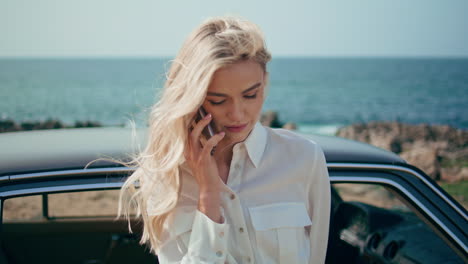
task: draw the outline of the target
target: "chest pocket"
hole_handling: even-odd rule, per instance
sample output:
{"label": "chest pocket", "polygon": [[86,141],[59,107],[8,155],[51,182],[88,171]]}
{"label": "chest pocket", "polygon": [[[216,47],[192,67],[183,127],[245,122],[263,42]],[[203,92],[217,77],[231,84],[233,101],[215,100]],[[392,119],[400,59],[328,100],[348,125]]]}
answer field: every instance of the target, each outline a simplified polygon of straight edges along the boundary
{"label": "chest pocket", "polygon": [[310,252],[308,233],[305,227],[312,224],[304,203],[298,202],[289,202],[287,203],[276,203],[249,208],[252,224],[255,230],[257,244],[259,249],[259,253],[262,263],[280,263],[284,264],[297,263],[307,263]]}

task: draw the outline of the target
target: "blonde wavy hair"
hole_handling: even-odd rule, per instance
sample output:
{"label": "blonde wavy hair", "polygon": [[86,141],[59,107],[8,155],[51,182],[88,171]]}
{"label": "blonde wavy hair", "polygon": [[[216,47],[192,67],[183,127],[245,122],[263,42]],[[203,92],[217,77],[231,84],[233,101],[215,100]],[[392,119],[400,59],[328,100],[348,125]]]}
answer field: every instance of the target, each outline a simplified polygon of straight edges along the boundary
{"label": "blonde wavy hair", "polygon": [[[163,225],[167,217],[176,206],[179,199],[181,167],[185,160],[184,151],[187,141],[189,126],[192,121],[194,112],[202,105],[214,73],[219,69],[236,62],[250,59],[259,63],[266,72],[266,65],[271,58],[270,53],[266,49],[262,33],[256,25],[243,19],[232,17],[219,17],[210,19],[203,23],[190,34],[176,57],[172,62],[162,94],[158,102],[152,107],[149,117],[149,131],[147,144],[141,152],[127,165],[138,168],[125,182],[120,192],[118,218],[124,215],[128,222],[130,233],[130,211],[136,212],[136,216],[143,219],[143,232],[140,244],[149,243],[152,252],[156,253],[162,242]],[[147,213],[151,208],[151,216]]]}

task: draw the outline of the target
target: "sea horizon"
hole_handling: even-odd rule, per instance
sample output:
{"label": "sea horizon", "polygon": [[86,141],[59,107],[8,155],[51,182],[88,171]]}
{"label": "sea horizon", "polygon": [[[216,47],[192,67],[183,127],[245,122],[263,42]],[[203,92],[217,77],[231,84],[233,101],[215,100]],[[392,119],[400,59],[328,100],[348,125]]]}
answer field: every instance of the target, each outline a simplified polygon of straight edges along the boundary
{"label": "sea horizon", "polygon": [[[468,129],[468,57],[446,57],[326,56],[276,56],[267,68],[270,74],[269,92],[263,111],[278,111],[280,121],[296,123],[300,131],[326,131],[327,135],[340,127],[355,123],[366,123],[372,121],[394,121],[412,124],[431,124],[448,125],[463,129]],[[171,57],[138,57],[0,57],[0,95],[6,99],[0,106],[0,120],[10,119],[18,122],[54,119],[70,125],[77,121],[97,121],[105,126],[125,124],[132,119],[140,126],[146,123],[148,110],[155,101],[164,81],[164,74],[170,64]]]}

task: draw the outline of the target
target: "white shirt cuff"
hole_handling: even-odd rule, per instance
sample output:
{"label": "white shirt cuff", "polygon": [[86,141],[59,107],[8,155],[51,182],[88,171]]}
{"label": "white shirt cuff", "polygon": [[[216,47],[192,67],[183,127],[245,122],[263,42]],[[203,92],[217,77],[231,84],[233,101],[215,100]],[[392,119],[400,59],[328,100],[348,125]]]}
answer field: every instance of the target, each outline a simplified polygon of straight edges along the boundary
{"label": "white shirt cuff", "polygon": [[197,210],[195,214],[194,222],[193,222],[191,235],[187,253],[189,254],[190,258],[197,258],[204,262],[205,261],[212,263],[224,263],[227,253],[227,246],[229,227],[224,220],[224,223],[220,224],[213,221],[203,213]]}

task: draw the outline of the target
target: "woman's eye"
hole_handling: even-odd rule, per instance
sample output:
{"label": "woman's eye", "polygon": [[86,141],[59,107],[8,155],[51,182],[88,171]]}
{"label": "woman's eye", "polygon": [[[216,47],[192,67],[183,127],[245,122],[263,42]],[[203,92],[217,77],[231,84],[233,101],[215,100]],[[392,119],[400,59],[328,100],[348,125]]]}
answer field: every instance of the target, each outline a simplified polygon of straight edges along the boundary
{"label": "woman's eye", "polygon": [[213,101],[209,100],[210,104],[215,105],[219,105],[225,102],[225,100],[217,101]]}
{"label": "woman's eye", "polygon": [[255,93],[251,95],[244,95],[245,98],[252,99],[256,98],[257,94],[258,93]]}

